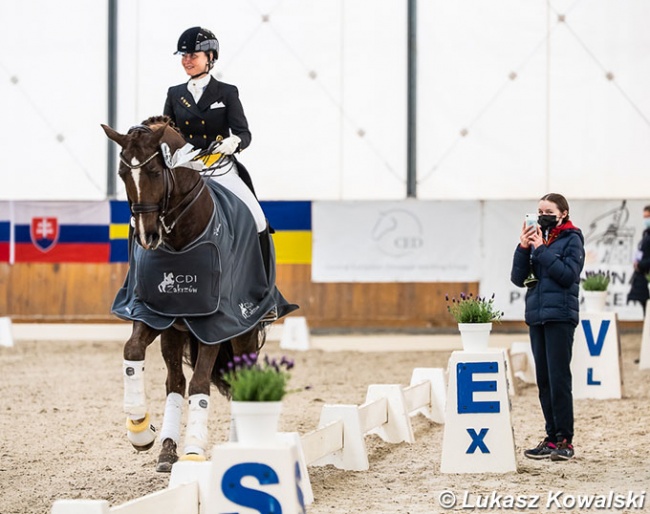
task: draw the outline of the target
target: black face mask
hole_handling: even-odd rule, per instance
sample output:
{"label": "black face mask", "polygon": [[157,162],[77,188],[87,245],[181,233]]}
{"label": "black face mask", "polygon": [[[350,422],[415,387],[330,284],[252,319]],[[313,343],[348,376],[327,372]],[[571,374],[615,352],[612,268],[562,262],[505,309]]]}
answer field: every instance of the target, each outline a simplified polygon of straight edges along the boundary
{"label": "black face mask", "polygon": [[544,214],[546,215],[539,215],[538,219],[538,223],[542,230],[545,231],[551,230],[557,226],[559,221],[555,215],[550,215]]}

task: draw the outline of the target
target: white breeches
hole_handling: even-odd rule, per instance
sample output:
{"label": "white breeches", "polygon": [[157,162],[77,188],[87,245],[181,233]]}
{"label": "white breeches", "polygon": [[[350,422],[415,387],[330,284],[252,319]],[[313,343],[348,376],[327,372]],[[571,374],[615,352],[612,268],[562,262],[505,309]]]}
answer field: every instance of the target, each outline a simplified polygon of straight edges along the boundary
{"label": "white breeches", "polygon": [[236,171],[235,166],[232,166],[231,170],[223,175],[210,178],[215,181],[236,195],[241,200],[245,203],[252,215],[255,221],[258,233],[264,231],[267,225],[266,219],[263,211],[255,196],[250,189],[239,176]]}

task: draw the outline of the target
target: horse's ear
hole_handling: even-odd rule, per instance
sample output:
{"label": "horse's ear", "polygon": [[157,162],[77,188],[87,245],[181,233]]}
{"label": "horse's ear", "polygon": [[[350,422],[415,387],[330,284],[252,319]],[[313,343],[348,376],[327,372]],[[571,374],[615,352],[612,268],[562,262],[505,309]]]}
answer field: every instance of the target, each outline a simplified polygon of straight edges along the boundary
{"label": "horse's ear", "polygon": [[101,124],[104,131],[108,138],[115,142],[122,147],[124,147],[126,142],[127,136],[119,133],[107,125]]}
{"label": "horse's ear", "polygon": [[157,146],[162,138],[170,122],[166,122],[152,134],[151,139],[152,142]]}

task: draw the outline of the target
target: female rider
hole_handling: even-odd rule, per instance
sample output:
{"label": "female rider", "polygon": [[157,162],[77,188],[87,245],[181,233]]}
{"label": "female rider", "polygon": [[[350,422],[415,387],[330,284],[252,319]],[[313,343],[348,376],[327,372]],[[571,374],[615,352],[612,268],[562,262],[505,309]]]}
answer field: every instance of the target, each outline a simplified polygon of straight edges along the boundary
{"label": "female rider", "polygon": [[[233,156],[248,147],[251,141],[251,135],[236,86],[216,80],[209,74],[219,56],[219,43],[216,37],[211,31],[201,27],[191,27],[182,33],[178,41],[176,54],[181,54],[181,63],[190,80],[169,88],[163,113],[171,118],[188,143],[198,149],[206,150],[211,146],[213,153],[203,162],[208,166],[214,163],[220,154]],[[269,278],[270,256],[270,231],[263,211],[256,197],[250,176],[245,168],[235,160],[236,166],[231,166],[227,173],[220,170],[211,178],[233,193],[244,202],[255,219],[266,272]]]}

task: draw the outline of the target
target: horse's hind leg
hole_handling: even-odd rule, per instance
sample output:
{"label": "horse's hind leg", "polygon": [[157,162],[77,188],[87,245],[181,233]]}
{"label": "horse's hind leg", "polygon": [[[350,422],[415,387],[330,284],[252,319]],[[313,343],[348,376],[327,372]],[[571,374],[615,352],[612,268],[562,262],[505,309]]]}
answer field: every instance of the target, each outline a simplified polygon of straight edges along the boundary
{"label": "horse's hind leg", "polygon": [[184,348],[189,337],[189,333],[170,328],[161,335],[161,352],[167,368],[166,391],[167,395],[162,427],[160,433],[160,438],[162,445],[156,468],[157,472],[171,472],[172,465],[178,460],[177,449],[180,439],[181,423],[186,385],[186,380],[182,369]]}
{"label": "horse's hind leg", "polygon": [[182,460],[191,460],[202,461],[206,459],[205,455],[208,442],[208,421],[210,401],[210,384],[211,376],[221,345],[210,345],[199,343],[197,359],[194,368],[193,375],[188,387],[189,403],[189,408],[184,448]]}
{"label": "horse's hind leg", "polygon": [[151,448],[155,440],[155,428],[151,425],[147,406],[144,377],[144,368],[146,348],[155,338],[159,332],[140,322],[134,322],[132,334],[125,344],[123,352],[124,411],[127,416],[126,426],[128,439],[137,451],[145,451]]}

